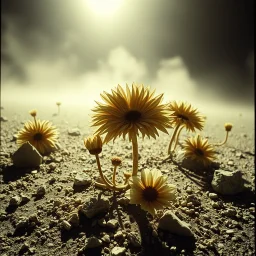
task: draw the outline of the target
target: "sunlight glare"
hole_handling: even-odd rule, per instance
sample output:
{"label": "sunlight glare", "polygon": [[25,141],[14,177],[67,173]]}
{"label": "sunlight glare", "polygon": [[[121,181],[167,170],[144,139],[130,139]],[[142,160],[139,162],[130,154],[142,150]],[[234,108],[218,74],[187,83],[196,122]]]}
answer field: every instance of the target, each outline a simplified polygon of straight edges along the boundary
{"label": "sunlight glare", "polygon": [[120,7],[123,1],[124,0],[87,0],[87,3],[92,12],[93,12],[98,15],[104,16],[108,16],[114,14]]}

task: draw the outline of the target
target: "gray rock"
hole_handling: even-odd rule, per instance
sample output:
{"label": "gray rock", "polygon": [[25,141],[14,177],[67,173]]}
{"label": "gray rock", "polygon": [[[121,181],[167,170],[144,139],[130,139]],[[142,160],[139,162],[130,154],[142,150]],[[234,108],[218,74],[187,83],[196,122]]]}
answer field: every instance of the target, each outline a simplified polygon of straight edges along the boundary
{"label": "gray rock", "polygon": [[93,248],[100,247],[102,245],[102,241],[97,238],[93,236],[91,238],[90,236],[87,240],[86,238],[85,245],[85,249],[89,248]]}
{"label": "gray rock", "polygon": [[12,158],[14,166],[19,167],[35,167],[39,166],[42,162],[42,157],[35,147],[33,147],[29,142],[25,142],[12,156]]}
{"label": "gray rock", "polygon": [[69,216],[69,218],[68,222],[72,224],[72,225],[76,227],[77,226],[79,226],[79,217],[78,213],[74,212]]}
{"label": "gray rock", "polygon": [[83,205],[82,206],[80,210],[86,217],[91,218],[98,214],[103,212],[107,212],[108,211],[110,207],[110,203],[108,199],[104,198],[102,198],[98,199],[93,197],[94,198],[87,198]]}
{"label": "gray rock", "polygon": [[83,186],[90,185],[92,181],[92,180],[89,175],[88,175],[84,173],[80,173],[76,175],[75,178],[74,182],[74,186]]}
{"label": "gray rock", "polygon": [[131,231],[133,232],[128,233],[127,236],[128,239],[131,245],[135,247],[140,247],[141,245],[141,238],[139,234],[135,232]]}
{"label": "gray rock", "polygon": [[171,211],[166,211],[164,215],[160,218],[158,227],[161,229],[171,232],[171,233],[183,236],[194,236],[193,232],[191,230],[188,224],[183,221],[182,221]]}
{"label": "gray rock", "polygon": [[106,225],[108,227],[114,229],[118,227],[118,221],[114,219],[112,219],[108,221]]}
{"label": "gray rock", "polygon": [[66,230],[70,230],[72,226],[71,225],[68,221],[64,220],[62,222],[62,227]]}
{"label": "gray rock", "polygon": [[209,198],[212,199],[218,199],[218,195],[215,193],[209,193]]}
{"label": "gray rock", "polygon": [[213,179],[211,183],[213,190],[223,195],[234,195],[241,192],[245,189],[245,182],[243,178],[242,177],[242,173],[240,170],[234,171],[215,170]]}
{"label": "gray rock", "polygon": [[9,121],[8,120],[6,117],[2,116],[0,117],[0,121],[5,122]]}
{"label": "gray rock", "polygon": [[10,198],[9,205],[12,206],[18,206],[21,202],[22,200],[20,196],[16,195],[17,196],[12,196],[14,197]]}
{"label": "gray rock", "polygon": [[43,185],[39,187],[38,188],[36,192],[36,196],[38,197],[41,197],[45,195],[46,191],[46,187],[47,186]]}
{"label": "gray rock", "polygon": [[74,129],[69,129],[68,132],[69,135],[74,136],[79,136],[81,133],[79,129],[77,128],[72,128]]}
{"label": "gray rock", "polygon": [[110,236],[108,234],[104,235],[101,239],[103,241],[107,243],[110,243],[111,239],[110,241]]}
{"label": "gray rock", "polygon": [[114,256],[119,256],[124,255],[124,254],[126,250],[126,248],[124,247],[115,247],[111,250],[111,254],[109,255]]}

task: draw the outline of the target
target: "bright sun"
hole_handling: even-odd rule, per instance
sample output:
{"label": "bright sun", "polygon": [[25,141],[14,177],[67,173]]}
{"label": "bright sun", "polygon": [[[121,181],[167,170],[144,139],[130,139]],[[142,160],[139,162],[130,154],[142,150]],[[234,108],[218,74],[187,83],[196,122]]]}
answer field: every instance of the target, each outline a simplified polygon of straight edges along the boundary
{"label": "bright sun", "polygon": [[123,1],[124,0],[87,0],[87,3],[89,7],[95,14],[103,16],[108,16],[113,14],[118,10],[121,5]]}

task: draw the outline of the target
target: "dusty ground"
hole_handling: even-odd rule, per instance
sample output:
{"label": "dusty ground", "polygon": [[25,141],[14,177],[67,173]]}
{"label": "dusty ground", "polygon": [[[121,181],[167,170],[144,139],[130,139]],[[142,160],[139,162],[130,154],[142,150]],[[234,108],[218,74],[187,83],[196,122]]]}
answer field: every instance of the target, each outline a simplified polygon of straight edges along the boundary
{"label": "dusty ground", "polygon": [[[211,171],[195,172],[179,166],[170,161],[162,162],[161,158],[165,157],[170,136],[161,133],[157,140],[139,140],[139,151],[140,155],[139,168],[159,168],[168,178],[169,182],[174,184],[178,187],[177,200],[170,209],[182,220],[191,225],[195,238],[183,237],[157,229],[157,218],[153,219],[150,215],[141,210],[139,206],[125,204],[123,193],[115,193],[95,188],[94,181],[98,176],[95,159],[84,148],[83,139],[91,133],[88,122],[79,122],[65,116],[51,117],[51,121],[60,129],[59,141],[61,149],[44,158],[43,163],[38,168],[26,169],[20,169],[13,167],[10,156],[17,148],[13,136],[23,125],[21,123],[29,119],[28,115],[9,114],[2,110],[2,114],[8,118],[8,122],[1,122],[0,187],[0,252],[1,256],[29,255],[109,255],[114,247],[121,247],[125,248],[123,255],[255,255],[255,225],[254,218],[255,208],[254,179],[255,175],[254,160],[254,138],[253,119],[246,122],[237,112],[237,118],[227,144],[219,149],[216,163]],[[215,168],[234,170],[241,169],[248,183],[249,189],[235,196],[224,196],[218,195],[216,199],[210,199],[208,194],[213,192],[210,183]],[[70,212],[78,210],[80,204],[87,198],[102,196],[109,199],[111,203],[110,212],[89,219],[79,212],[79,226],[75,227],[68,231],[62,228],[62,221],[67,219]],[[115,144],[111,143],[104,146],[101,161],[105,173],[111,174],[110,158],[115,154],[123,158],[123,164],[117,176],[120,182],[123,170],[130,170],[132,165],[131,154],[131,146],[127,141],[117,140]],[[223,120],[215,120],[207,125],[202,135],[208,135],[210,142],[220,142],[224,136]],[[78,188],[74,187],[74,177],[81,172],[88,174],[92,179],[92,183],[88,186]],[[101,246],[91,249],[85,249],[85,243],[90,236],[94,236],[102,242]],[[24,197],[24,201],[18,207],[9,207],[9,200],[16,195]],[[130,232],[134,232],[141,241],[141,245],[132,242],[127,238]],[[68,135],[68,128],[80,127],[81,135],[77,136]],[[37,189],[42,185],[46,185],[46,193],[40,197],[35,197]],[[119,225],[115,228],[99,224],[111,220],[117,220]],[[199,200],[198,204],[187,204],[187,197],[192,194]],[[26,220],[24,225],[21,220]],[[17,228],[18,223],[22,228]]]}

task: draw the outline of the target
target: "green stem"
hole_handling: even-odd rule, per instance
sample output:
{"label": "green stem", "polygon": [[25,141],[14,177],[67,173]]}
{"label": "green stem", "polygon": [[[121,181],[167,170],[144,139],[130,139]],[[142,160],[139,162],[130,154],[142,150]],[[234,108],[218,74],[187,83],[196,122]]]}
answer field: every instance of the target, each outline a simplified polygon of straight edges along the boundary
{"label": "green stem", "polygon": [[135,134],[132,138],[133,153],[132,157],[133,155],[133,167],[132,176],[137,176],[138,168],[138,146],[137,137]]}
{"label": "green stem", "polygon": [[172,135],[171,140],[169,144],[168,150],[167,154],[170,155],[171,153],[171,148],[174,140],[176,136],[178,130],[180,126],[180,124],[178,124],[175,128],[175,129]]}

